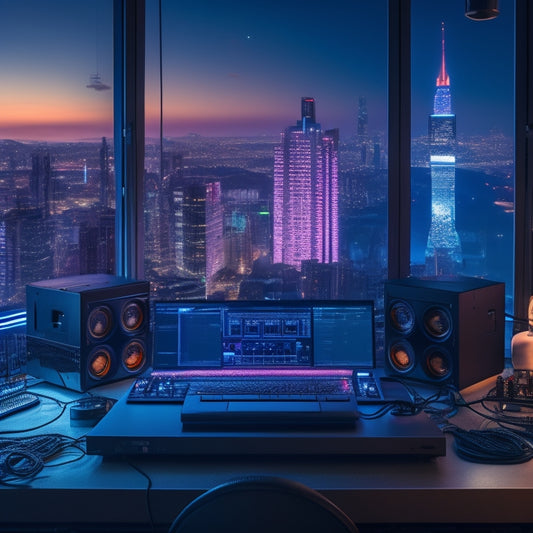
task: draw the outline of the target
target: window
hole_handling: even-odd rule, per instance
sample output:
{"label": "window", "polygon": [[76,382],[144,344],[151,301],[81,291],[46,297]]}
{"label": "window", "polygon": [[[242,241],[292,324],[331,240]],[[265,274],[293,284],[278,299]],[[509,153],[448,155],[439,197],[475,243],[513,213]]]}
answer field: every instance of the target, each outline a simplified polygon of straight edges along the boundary
{"label": "window", "polygon": [[261,2],[233,2],[225,5],[213,0],[183,3],[147,1],[145,240],[145,273],[157,297],[239,299],[364,298],[382,300],[382,282],[387,276],[387,2],[286,2],[275,6]]}
{"label": "window", "polygon": [[426,2],[414,0],[412,4],[412,152],[411,273],[415,275],[444,277],[459,274],[506,282],[507,312],[513,314],[514,266],[514,202],[515,180],[514,157],[514,82],[514,1],[500,0],[500,15],[491,21],[473,21],[464,16],[464,4],[461,0]]}
{"label": "window", "polygon": [[0,58],[0,68],[4,74],[0,104],[0,302],[0,308],[24,307],[25,303],[25,284],[34,281],[77,274],[102,272],[115,273],[115,194],[113,152],[112,48],[113,44],[112,0],[97,0],[86,2],[23,0],[17,3],[4,0],[0,2],[0,33],[4,52]]}
{"label": "window", "polygon": [[[389,148],[388,143],[388,2],[286,2],[275,8],[261,2],[182,2],[146,0],[146,120],[144,197],[126,204],[126,211],[144,203],[144,239],[132,240],[144,253],[144,272],[138,272],[151,282],[154,297],[244,299],[271,298],[368,298],[376,301],[378,321],[389,264],[399,255],[409,254],[410,273],[448,275],[437,249],[448,249],[451,266],[464,274],[506,281],[508,311],[512,311],[514,276],[515,168],[525,168],[523,149],[514,164],[514,37],[515,1],[500,0],[500,17],[484,23],[466,20],[462,1],[411,2],[411,221],[411,246],[390,254],[388,207]],[[0,60],[5,77],[0,110],[0,308],[23,307],[25,283],[38,279],[90,272],[114,272],[123,244],[115,235],[115,179],[112,78],[113,38],[113,0],[71,3],[65,0],[1,2],[0,30],[7,51]],[[450,184],[440,199],[432,184],[438,175]],[[437,215],[446,221],[448,240],[436,231]],[[529,270],[519,265],[522,285]],[[517,169],[516,185],[525,187]],[[394,98],[390,111],[400,111]]]}

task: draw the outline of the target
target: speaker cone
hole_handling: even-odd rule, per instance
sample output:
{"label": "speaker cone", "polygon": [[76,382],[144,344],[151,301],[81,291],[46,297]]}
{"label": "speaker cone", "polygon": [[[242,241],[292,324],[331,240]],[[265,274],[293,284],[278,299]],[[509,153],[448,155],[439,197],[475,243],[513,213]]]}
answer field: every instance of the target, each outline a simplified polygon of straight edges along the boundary
{"label": "speaker cone", "polygon": [[400,341],[393,344],[389,350],[389,361],[392,367],[397,371],[401,373],[405,373],[411,370],[415,363],[415,356],[413,348],[409,343]]}
{"label": "speaker cone", "polygon": [[122,310],[121,321],[122,327],[127,331],[132,332],[137,330],[143,325],[144,319],[144,313],[143,308],[141,303],[136,301],[131,301],[125,304]]}
{"label": "speaker cone", "polygon": [[104,346],[101,346],[93,351],[89,356],[87,362],[89,375],[96,379],[100,379],[108,375],[111,369],[112,361],[112,355],[110,349]]}
{"label": "speaker cone", "polygon": [[411,306],[407,303],[403,301],[396,301],[391,307],[389,312],[392,326],[399,332],[403,334],[408,334],[413,330],[415,323],[415,314]]}
{"label": "speaker cone", "polygon": [[89,334],[95,339],[101,339],[107,336],[111,331],[113,327],[113,318],[111,310],[106,306],[100,306],[95,308],[90,312],[87,323]]}
{"label": "speaker cone", "polygon": [[429,377],[440,379],[446,379],[452,374],[452,363],[450,355],[448,352],[437,347],[430,347],[425,354],[425,370]]}
{"label": "speaker cone", "polygon": [[145,361],[145,349],[143,344],[139,341],[135,340],[128,343],[125,347],[122,354],[122,359],[124,367],[130,372],[134,372],[139,370],[143,365]]}
{"label": "speaker cone", "polygon": [[434,307],[424,312],[423,322],[426,333],[433,339],[442,340],[446,339],[450,335],[452,327],[452,321],[449,312],[443,308]]}

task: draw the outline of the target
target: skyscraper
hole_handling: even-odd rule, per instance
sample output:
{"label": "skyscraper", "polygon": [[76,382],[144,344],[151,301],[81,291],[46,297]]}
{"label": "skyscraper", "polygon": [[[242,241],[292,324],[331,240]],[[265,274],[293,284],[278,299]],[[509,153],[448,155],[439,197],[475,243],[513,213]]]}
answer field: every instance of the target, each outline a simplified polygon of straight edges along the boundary
{"label": "skyscraper", "polygon": [[210,295],[210,285],[214,276],[224,265],[223,218],[223,209],[221,197],[221,183],[217,182],[183,184],[174,190],[173,201],[174,212],[173,237],[176,244],[175,253],[177,267],[183,274],[203,280],[206,285],[206,295]]}
{"label": "skyscraper", "polygon": [[109,148],[106,137],[102,137],[102,142],[99,154],[100,158],[100,202],[102,207],[111,207],[110,201],[110,192],[115,189],[112,187],[112,183],[110,177],[110,161]]}
{"label": "skyscraper", "polygon": [[444,23],[441,29],[442,54],[440,71],[436,81],[433,112],[429,117],[428,126],[430,153],[431,195],[431,222],[425,254],[426,270],[427,275],[434,276],[452,276],[458,274],[462,263],[462,254],[460,241],[455,224],[455,161],[456,133],[456,118],[452,111],[450,85],[450,78],[446,71],[445,54]]}
{"label": "skyscraper", "polygon": [[42,209],[43,217],[46,218],[50,215],[49,196],[50,187],[52,176],[51,160],[50,153],[46,151],[41,150],[32,154],[32,168],[30,176],[30,188],[34,206]]}
{"label": "skyscraper", "polygon": [[360,152],[360,161],[362,165],[366,165],[369,150],[368,125],[368,116],[367,105],[365,96],[359,96],[359,103],[357,119],[357,142]]}
{"label": "skyscraper", "polygon": [[302,119],[294,126],[289,127],[281,134],[281,143],[275,148],[274,167],[273,232],[273,261],[293,266],[300,270],[302,261],[315,259],[320,263],[333,263],[338,261],[338,130],[323,131],[315,118],[315,100],[306,96],[302,101]]}

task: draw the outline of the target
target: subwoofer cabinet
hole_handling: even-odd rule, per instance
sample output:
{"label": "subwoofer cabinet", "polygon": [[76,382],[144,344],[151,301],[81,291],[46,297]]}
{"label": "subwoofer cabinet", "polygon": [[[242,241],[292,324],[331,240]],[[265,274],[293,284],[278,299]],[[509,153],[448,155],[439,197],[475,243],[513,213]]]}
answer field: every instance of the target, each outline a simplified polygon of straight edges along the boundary
{"label": "subwoofer cabinet", "polygon": [[502,372],[504,365],[505,304],[505,288],[503,283],[474,278],[461,278],[450,280],[441,280],[407,278],[385,281],[384,295],[385,313],[385,371],[388,375],[408,378],[431,383],[449,383],[460,389]]}
{"label": "subwoofer cabinet", "polygon": [[142,373],[150,364],[149,282],[132,280],[105,274],[96,274],[61,278],[31,283],[26,286],[28,374],[73,390],[84,391],[98,385],[126,378]]}

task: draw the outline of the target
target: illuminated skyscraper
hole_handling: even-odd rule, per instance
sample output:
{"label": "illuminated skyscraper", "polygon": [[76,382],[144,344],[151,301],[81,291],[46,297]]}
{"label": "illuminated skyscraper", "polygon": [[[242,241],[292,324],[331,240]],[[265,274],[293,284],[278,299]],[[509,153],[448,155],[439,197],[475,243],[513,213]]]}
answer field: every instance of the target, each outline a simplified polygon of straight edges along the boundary
{"label": "illuminated skyscraper", "polygon": [[111,180],[110,167],[110,161],[109,146],[105,137],[102,137],[102,142],[99,154],[100,156],[100,202],[102,207],[111,207],[110,201],[110,192],[114,191]]}
{"label": "illuminated skyscraper", "polygon": [[207,294],[210,294],[210,284],[214,275],[224,266],[223,213],[220,181],[211,183],[193,183],[180,186],[174,190],[173,199],[174,216],[173,237],[176,244],[176,265],[181,273],[201,279],[206,283]]}
{"label": "illuminated skyscraper", "polygon": [[273,263],[283,263],[301,270],[301,261],[315,259],[320,263],[333,263],[338,261],[338,130],[322,131],[320,124],[315,121],[315,103],[313,98],[302,98],[302,119],[294,126],[289,127],[282,133],[281,142],[275,149],[274,170],[273,237]]}
{"label": "illuminated skyscraper", "polygon": [[430,170],[431,174],[431,222],[425,254],[427,275],[434,276],[446,276],[458,274],[462,261],[461,245],[455,224],[455,157],[456,135],[456,117],[452,112],[450,86],[450,80],[446,71],[445,54],[444,25],[442,25],[442,48],[441,67],[436,82],[436,88],[433,113],[429,117]]}

